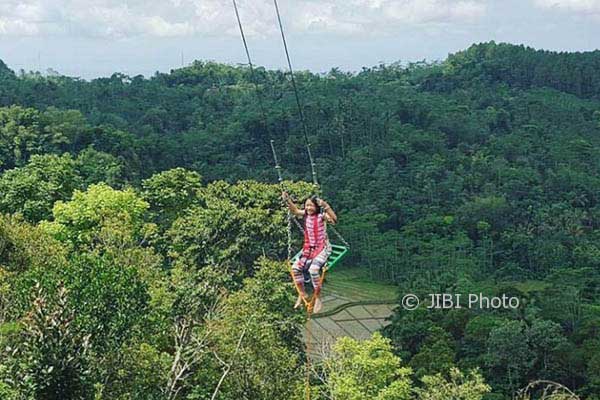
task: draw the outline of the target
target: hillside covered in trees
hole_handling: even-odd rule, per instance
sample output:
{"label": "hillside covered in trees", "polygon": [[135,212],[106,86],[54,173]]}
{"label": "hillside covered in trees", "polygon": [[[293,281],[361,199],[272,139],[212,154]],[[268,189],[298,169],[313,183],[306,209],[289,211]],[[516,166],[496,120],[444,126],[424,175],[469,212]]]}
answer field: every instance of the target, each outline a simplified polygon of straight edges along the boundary
{"label": "hillside covered in trees", "polygon": [[[300,335],[306,315],[292,309],[295,295],[286,264],[286,219],[268,142],[275,141],[289,192],[298,201],[311,193],[310,170],[291,83],[285,72],[236,66],[197,61],[190,66],[149,77],[119,75],[91,80],[12,71],[0,60],[0,399],[303,399],[306,359]],[[382,65],[353,74],[334,69],[325,74],[301,72],[296,75],[323,194],[339,215],[339,229],[353,247],[340,268],[367,268],[372,280],[396,284],[399,297],[412,292],[424,299],[431,293],[510,295],[520,298],[518,309],[397,309],[390,325],[367,342],[341,339],[310,372],[313,399],[509,399],[531,381],[550,380],[565,385],[583,399],[600,400],[600,52],[557,53],[492,42],[475,45],[440,62]]]}

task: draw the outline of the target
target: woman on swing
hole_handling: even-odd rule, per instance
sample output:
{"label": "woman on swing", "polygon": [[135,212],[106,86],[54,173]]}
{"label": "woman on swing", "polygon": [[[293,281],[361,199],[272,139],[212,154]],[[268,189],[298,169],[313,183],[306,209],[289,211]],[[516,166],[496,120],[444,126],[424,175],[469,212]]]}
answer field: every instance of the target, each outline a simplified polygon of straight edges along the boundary
{"label": "woman on swing", "polygon": [[328,239],[326,228],[326,223],[328,222],[333,224],[337,223],[337,216],[328,203],[316,196],[312,196],[304,201],[304,209],[299,209],[286,192],[282,192],[282,197],[286,202],[291,212],[295,217],[303,218],[304,222],[304,243],[301,256],[292,267],[292,272],[299,295],[294,308],[302,306],[303,300],[306,296],[304,282],[303,271],[308,268],[313,288],[313,296],[315,300],[313,307],[313,312],[319,312],[322,306],[319,296],[321,288],[320,271],[325,264],[332,251],[331,245]]}

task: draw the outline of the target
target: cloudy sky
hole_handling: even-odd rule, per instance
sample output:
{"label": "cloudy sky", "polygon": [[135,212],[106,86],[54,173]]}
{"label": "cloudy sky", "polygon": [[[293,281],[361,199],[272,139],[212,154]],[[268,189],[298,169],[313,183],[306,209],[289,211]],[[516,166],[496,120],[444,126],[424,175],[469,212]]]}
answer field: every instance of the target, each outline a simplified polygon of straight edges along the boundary
{"label": "cloudy sky", "polygon": [[[335,67],[352,72],[381,62],[439,60],[476,42],[490,41],[517,43],[550,50],[584,51],[600,48],[600,0],[278,0],[295,68],[323,72]],[[150,76],[156,71],[168,71],[196,59],[235,63],[246,63],[231,0],[0,0],[0,58],[14,70],[43,70],[52,68],[64,74],[88,79],[117,72]],[[272,0],[237,0],[254,62],[270,68],[285,68],[284,57]]]}

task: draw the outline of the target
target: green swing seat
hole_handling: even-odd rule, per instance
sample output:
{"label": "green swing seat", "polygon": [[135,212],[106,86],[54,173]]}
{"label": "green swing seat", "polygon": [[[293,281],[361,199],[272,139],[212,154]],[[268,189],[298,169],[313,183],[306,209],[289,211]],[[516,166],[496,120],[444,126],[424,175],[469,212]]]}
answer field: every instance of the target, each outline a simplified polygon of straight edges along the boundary
{"label": "green swing seat", "polygon": [[[328,270],[333,267],[341,261],[345,256],[348,251],[348,248],[344,246],[335,244],[331,244],[332,250],[331,254],[328,259],[326,264],[324,267],[325,270]],[[292,259],[292,264],[298,260],[302,256],[302,251],[299,251]]]}

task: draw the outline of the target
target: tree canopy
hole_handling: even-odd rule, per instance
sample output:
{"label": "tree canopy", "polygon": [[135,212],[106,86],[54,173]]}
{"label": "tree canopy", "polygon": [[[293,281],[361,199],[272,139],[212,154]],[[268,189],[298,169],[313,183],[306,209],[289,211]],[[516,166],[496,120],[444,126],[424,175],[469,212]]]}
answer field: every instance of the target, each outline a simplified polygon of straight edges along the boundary
{"label": "tree canopy", "polygon": [[[409,312],[398,307],[386,327],[368,341],[340,340],[310,373],[314,397],[345,399],[508,399],[529,382],[546,379],[566,385],[583,399],[598,399],[600,376],[600,52],[558,53],[503,43],[478,43],[439,62],[379,65],[352,74],[335,69],[323,74],[300,71],[296,77],[321,187],[313,187],[303,131],[290,81],[284,72],[238,66],[201,61],[149,77],[119,74],[87,81],[72,77],[14,73],[0,60],[0,362],[0,397],[10,399],[294,399],[303,397],[306,356],[300,338],[305,316],[292,311],[294,293],[285,262],[287,251],[286,214],[279,199],[283,188],[298,202],[317,192],[334,207],[341,223],[337,227],[353,247],[341,268],[365,269],[370,279],[396,285],[400,299],[407,292],[425,298],[432,293],[512,295],[521,299],[518,309],[419,309]],[[278,185],[270,145],[272,139],[282,167],[283,182]],[[295,235],[291,246],[298,248],[301,238]]]}

